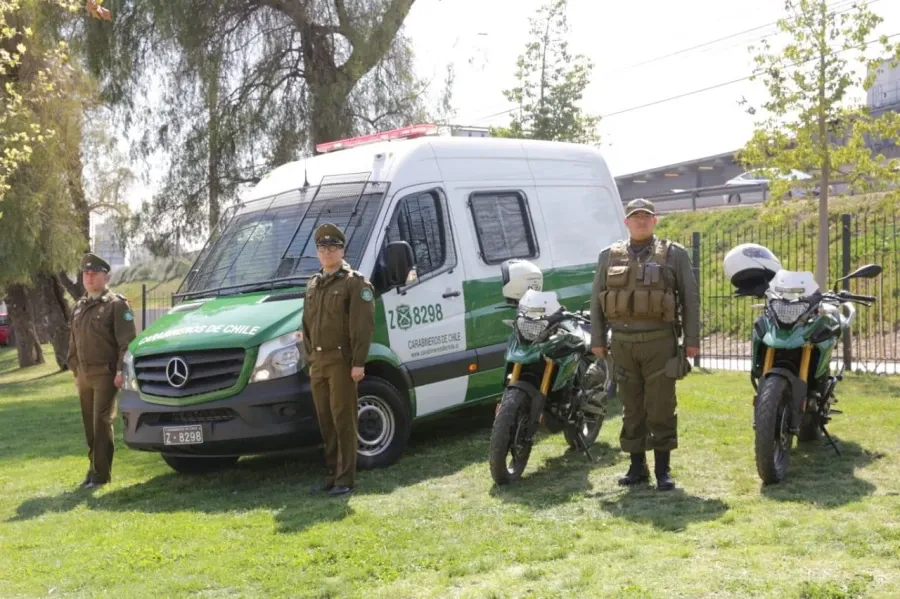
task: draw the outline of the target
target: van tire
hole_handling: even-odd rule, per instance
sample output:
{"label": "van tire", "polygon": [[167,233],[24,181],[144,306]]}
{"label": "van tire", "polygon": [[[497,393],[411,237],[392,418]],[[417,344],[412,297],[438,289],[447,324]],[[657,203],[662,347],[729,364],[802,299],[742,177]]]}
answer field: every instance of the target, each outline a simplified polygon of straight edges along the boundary
{"label": "van tire", "polygon": [[[358,452],[357,465],[359,469],[369,469],[385,467],[398,461],[406,447],[411,430],[411,416],[409,403],[393,385],[381,378],[367,377],[359,384],[358,391],[359,405]],[[375,448],[369,446],[383,436],[388,437],[378,442]]]}
{"label": "van tire", "polygon": [[200,474],[213,472],[233,466],[238,460],[240,456],[208,457],[190,457],[161,454],[166,464],[176,471],[182,474]]}

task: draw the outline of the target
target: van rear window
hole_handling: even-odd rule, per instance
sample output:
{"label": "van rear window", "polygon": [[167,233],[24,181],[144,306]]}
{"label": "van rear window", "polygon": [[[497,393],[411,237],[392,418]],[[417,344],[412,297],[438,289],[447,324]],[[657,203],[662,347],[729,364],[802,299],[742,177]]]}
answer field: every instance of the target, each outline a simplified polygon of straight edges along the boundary
{"label": "van rear window", "polygon": [[482,256],[487,264],[497,264],[512,258],[533,258],[538,256],[538,247],[526,198],[522,193],[515,191],[507,192],[477,192],[470,195],[470,203]]}

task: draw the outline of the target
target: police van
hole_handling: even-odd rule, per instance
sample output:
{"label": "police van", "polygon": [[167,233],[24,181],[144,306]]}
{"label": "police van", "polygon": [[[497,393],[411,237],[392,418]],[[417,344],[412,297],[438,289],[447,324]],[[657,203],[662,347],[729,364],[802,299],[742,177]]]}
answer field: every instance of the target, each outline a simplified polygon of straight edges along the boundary
{"label": "police van", "polygon": [[600,152],[593,147],[568,143],[445,135],[434,125],[417,126],[319,145],[319,155],[275,168],[226,214],[197,257],[176,294],[177,304],[132,341],[125,359],[125,386],[119,399],[128,447],[158,452],[178,472],[199,472],[227,466],[245,455],[321,442],[299,333],[306,281],[320,268],[312,235],[318,225],[330,221],[346,232],[346,261],[372,281],[377,294],[375,330],[363,381],[359,384],[359,467],[390,465],[401,456],[414,421],[496,398],[503,392],[508,315],[502,294],[501,263],[513,258],[528,259],[544,271],[544,290],[556,290],[563,305],[575,310],[589,300],[598,253],[625,234],[623,210],[615,183]]}

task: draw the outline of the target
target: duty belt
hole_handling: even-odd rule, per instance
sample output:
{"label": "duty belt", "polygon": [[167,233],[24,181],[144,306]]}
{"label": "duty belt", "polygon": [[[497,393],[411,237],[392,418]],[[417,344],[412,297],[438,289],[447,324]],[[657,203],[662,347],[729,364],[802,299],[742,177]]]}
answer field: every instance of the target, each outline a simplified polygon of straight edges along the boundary
{"label": "duty belt", "polygon": [[653,331],[639,332],[612,331],[612,338],[614,341],[633,342],[649,342],[674,337],[675,333],[674,329],[662,329]]}

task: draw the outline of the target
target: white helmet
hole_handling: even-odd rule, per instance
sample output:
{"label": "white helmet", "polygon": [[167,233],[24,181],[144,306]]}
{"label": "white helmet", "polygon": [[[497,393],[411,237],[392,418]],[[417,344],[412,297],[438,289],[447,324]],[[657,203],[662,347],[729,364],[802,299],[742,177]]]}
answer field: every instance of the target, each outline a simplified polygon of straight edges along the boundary
{"label": "white helmet", "polygon": [[739,294],[748,295],[763,295],[768,284],[782,267],[778,258],[766,247],[752,243],[745,243],[737,246],[728,252],[723,260],[724,273]]}
{"label": "white helmet", "polygon": [[542,291],[543,285],[543,275],[539,267],[527,260],[511,259],[502,263],[501,267],[503,296],[510,302],[517,303],[529,289]]}

